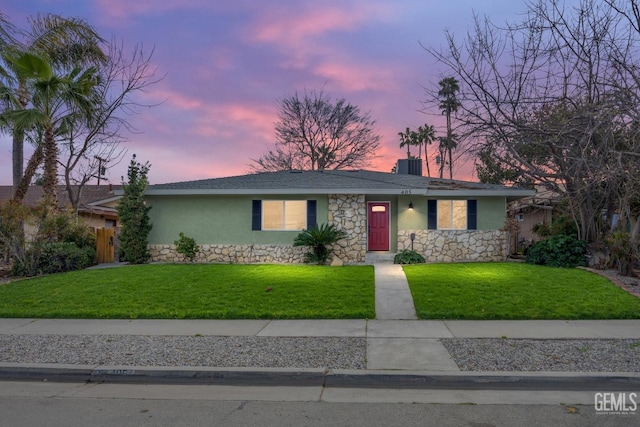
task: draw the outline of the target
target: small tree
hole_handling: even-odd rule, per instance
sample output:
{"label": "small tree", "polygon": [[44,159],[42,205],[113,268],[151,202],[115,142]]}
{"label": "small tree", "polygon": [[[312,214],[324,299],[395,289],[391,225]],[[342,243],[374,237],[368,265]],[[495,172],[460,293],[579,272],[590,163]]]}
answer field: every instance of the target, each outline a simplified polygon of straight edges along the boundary
{"label": "small tree", "polygon": [[120,242],[120,256],[122,260],[135,264],[145,263],[150,257],[148,249],[148,235],[152,228],[151,222],[148,214],[151,208],[145,204],[144,193],[148,184],[147,176],[150,166],[148,162],[141,164],[137,162],[134,154],[128,169],[128,183],[123,182],[123,196],[118,205],[117,210],[122,226],[119,238]]}
{"label": "small tree", "polygon": [[335,228],[334,224],[323,224],[318,227],[314,227],[307,230],[303,230],[294,240],[294,246],[310,246],[311,250],[305,254],[305,263],[316,263],[323,266],[330,256],[334,249],[327,247],[346,237],[346,233]]}

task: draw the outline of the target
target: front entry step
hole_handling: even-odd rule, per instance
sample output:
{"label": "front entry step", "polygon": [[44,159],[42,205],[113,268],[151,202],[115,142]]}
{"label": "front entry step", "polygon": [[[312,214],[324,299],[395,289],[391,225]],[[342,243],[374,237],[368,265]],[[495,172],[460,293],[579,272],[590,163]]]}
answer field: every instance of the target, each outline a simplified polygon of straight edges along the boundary
{"label": "front entry step", "polygon": [[365,258],[365,264],[372,265],[378,263],[392,263],[396,253],[384,252],[367,252]]}

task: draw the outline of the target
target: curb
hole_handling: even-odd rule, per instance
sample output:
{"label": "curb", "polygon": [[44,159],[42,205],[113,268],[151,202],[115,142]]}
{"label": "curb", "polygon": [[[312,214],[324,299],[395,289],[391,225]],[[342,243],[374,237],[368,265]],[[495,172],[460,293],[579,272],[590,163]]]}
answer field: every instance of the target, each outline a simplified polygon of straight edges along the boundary
{"label": "curb", "polygon": [[486,390],[517,390],[618,391],[640,391],[640,373],[551,372],[503,372],[495,373],[481,372],[437,373],[431,372],[375,371],[304,369],[216,368],[136,367],[44,366],[0,366],[0,381],[39,381],[132,384],[245,386],[394,389]]}

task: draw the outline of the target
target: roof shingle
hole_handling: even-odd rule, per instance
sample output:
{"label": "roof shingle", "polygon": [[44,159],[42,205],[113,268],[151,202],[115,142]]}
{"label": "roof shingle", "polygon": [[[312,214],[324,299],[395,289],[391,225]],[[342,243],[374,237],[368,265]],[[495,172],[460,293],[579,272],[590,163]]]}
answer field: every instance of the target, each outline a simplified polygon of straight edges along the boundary
{"label": "roof shingle", "polygon": [[466,193],[487,192],[495,195],[514,196],[526,196],[533,191],[512,187],[463,181],[455,181],[421,176],[389,173],[363,170],[326,170],[324,171],[292,171],[268,172],[230,177],[152,185],[147,190],[147,195],[194,194],[272,194],[281,193],[292,194],[296,193],[317,194],[345,193],[354,192],[369,194],[397,193],[404,190],[419,191],[425,194],[446,193]]}

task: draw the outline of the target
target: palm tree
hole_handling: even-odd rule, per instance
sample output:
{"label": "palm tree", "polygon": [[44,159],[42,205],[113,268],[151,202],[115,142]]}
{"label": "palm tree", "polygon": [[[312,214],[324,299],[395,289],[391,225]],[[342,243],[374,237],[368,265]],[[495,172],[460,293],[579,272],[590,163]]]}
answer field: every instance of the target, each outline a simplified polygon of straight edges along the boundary
{"label": "palm tree", "polygon": [[[28,52],[35,53],[47,59],[53,69],[66,73],[75,67],[104,64],[107,58],[100,46],[103,41],[89,24],[82,20],[71,18],[63,18],[53,14],[39,15],[29,20],[31,28],[29,32],[17,30],[4,15],[0,13],[0,86],[5,104],[2,108],[10,110],[26,109],[31,99],[26,83],[26,77],[21,75],[14,67],[11,59]],[[22,201],[35,171],[44,158],[42,145],[36,145],[34,155],[30,158],[27,168],[23,171],[24,159],[24,131],[16,128],[12,128],[13,145],[12,152],[14,200]],[[7,95],[13,91],[14,95]]]}
{"label": "palm tree", "polygon": [[418,137],[421,144],[424,144],[425,151],[425,155],[427,171],[427,176],[431,177],[430,176],[430,171],[428,149],[428,145],[432,144],[435,139],[435,130],[433,125],[429,125],[425,124],[426,125],[418,127]]}
{"label": "palm tree", "polygon": [[441,153],[440,178],[442,178],[444,166],[448,157],[450,179],[452,179],[453,160],[452,156],[452,152],[457,144],[455,136],[452,131],[451,117],[453,113],[457,111],[461,104],[456,97],[456,93],[460,90],[458,82],[454,77],[448,77],[442,79],[439,83],[440,89],[437,93],[440,98],[439,108],[446,117],[447,129],[446,137],[440,139],[441,143],[440,148]]}
{"label": "palm tree", "polygon": [[49,208],[55,208],[57,201],[57,179],[58,149],[56,139],[66,121],[88,119],[92,110],[94,89],[99,82],[97,71],[94,67],[76,68],[67,73],[61,74],[56,73],[47,59],[37,54],[28,52],[20,53],[16,57],[6,56],[6,60],[23,80],[24,86],[31,96],[28,108],[16,108],[3,112],[2,118],[20,132],[33,129],[41,129],[43,137],[41,146],[44,163],[43,189],[45,196],[45,205]]}
{"label": "palm tree", "polygon": [[413,145],[411,138],[411,132],[412,132],[409,127],[407,127],[405,133],[401,132],[398,133],[401,142],[400,143],[399,147],[402,148],[406,146],[407,150],[407,159],[411,158],[410,150],[410,146]]}

